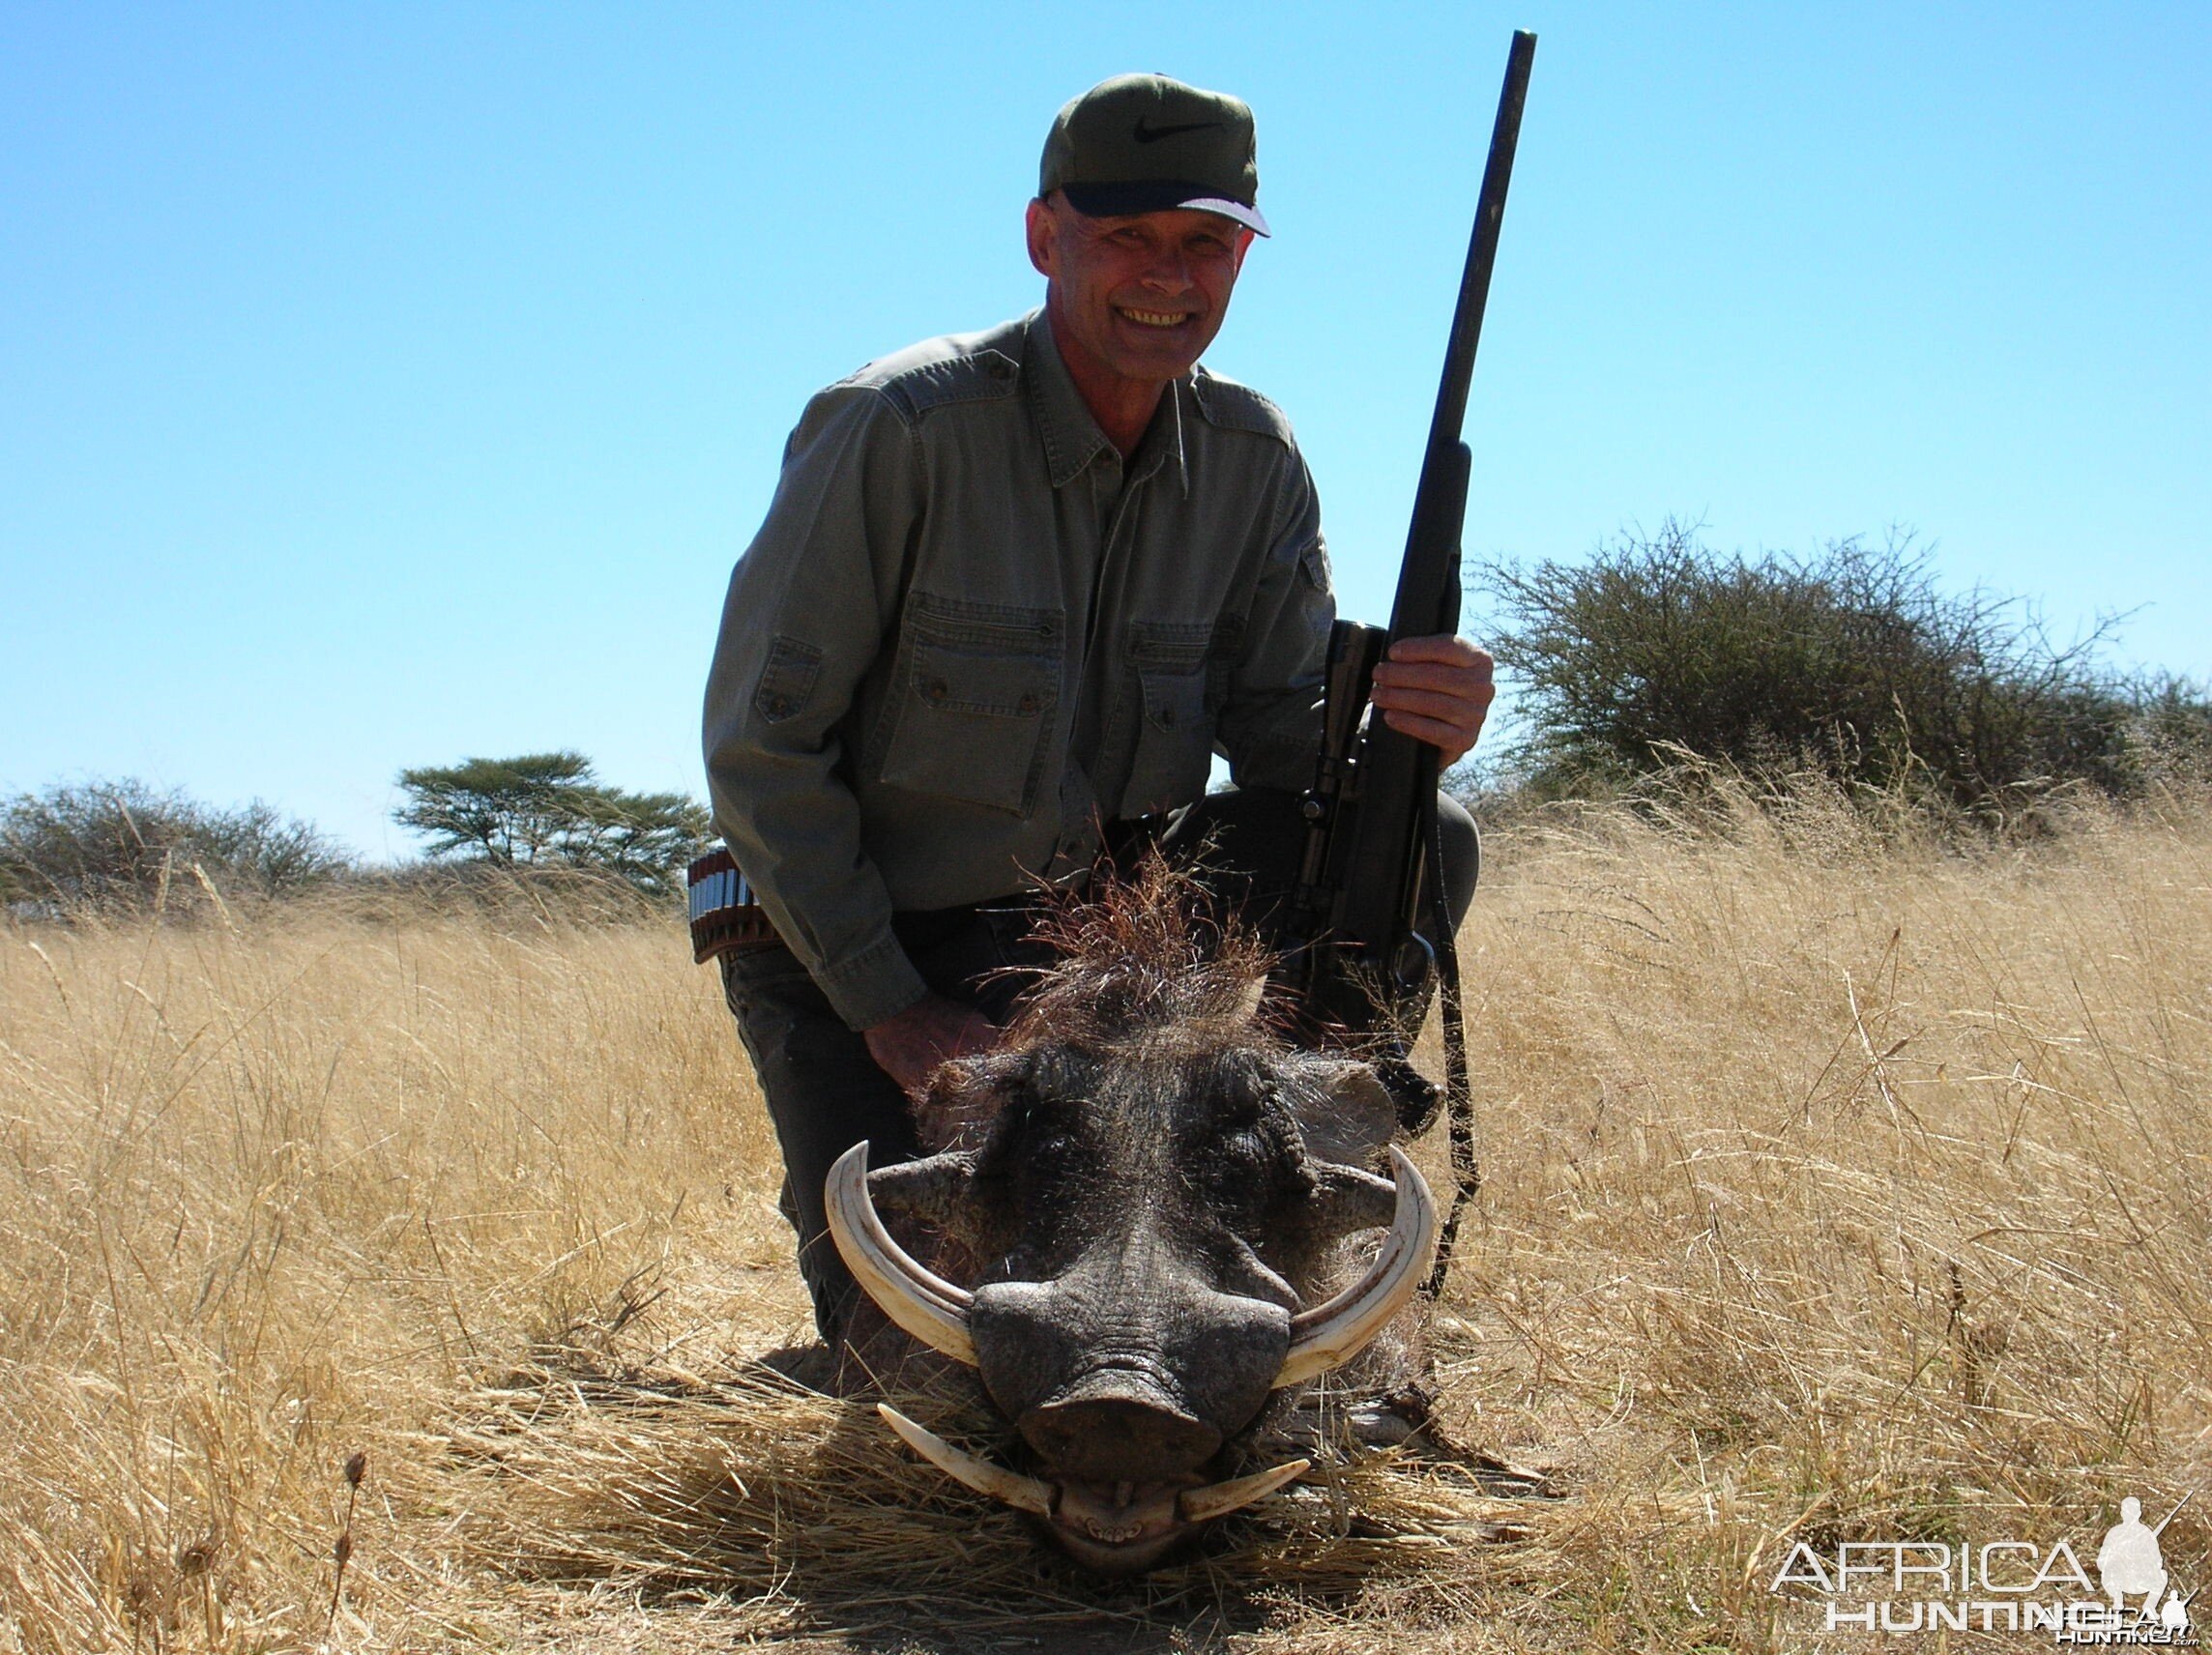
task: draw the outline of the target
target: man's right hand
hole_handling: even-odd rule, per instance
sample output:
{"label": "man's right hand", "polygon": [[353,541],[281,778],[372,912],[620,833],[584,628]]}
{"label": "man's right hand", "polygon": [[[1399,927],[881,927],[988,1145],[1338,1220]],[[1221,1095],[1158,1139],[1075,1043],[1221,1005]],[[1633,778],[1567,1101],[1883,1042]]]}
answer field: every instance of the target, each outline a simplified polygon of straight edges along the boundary
{"label": "man's right hand", "polygon": [[905,1010],[862,1032],[873,1060],[917,1104],[926,1096],[928,1076],[944,1062],[993,1049],[1002,1031],[972,1007],[931,993]]}

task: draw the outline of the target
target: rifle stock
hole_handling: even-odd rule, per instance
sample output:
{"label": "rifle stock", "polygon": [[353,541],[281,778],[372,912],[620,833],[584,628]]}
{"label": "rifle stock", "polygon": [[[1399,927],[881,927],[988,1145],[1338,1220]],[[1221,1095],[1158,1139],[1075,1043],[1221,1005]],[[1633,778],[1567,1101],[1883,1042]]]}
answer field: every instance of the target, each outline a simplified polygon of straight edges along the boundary
{"label": "rifle stock", "polygon": [[1439,751],[1374,717],[1359,725],[1375,663],[1397,639],[1456,633],[1460,608],[1460,549],[1471,458],[1461,434],[1535,44],[1534,34],[1518,30],[1513,38],[1387,632],[1340,621],[1331,641],[1324,745],[1306,810],[1310,828],[1305,879],[1297,898],[1310,938],[1303,954],[1305,1002],[1310,1017],[1359,1031],[1372,1025],[1378,989],[1396,1000],[1412,991],[1427,992],[1428,953],[1415,932],[1434,833]]}

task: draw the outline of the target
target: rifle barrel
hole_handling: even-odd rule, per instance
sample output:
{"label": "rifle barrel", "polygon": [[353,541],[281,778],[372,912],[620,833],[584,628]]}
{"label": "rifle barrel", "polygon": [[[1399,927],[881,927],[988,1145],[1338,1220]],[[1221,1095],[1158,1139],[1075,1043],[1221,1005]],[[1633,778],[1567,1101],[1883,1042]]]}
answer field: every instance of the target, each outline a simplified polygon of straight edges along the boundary
{"label": "rifle barrel", "polygon": [[[1308,862],[1325,871],[1305,905],[1325,918],[1325,955],[1308,955],[1308,1002],[1318,1016],[1354,1026],[1371,996],[1355,979],[1358,973],[1412,991],[1429,975],[1410,945],[1418,939],[1418,909],[1435,828],[1439,749],[1392,728],[1379,716],[1367,720],[1350,767],[1324,753],[1311,820],[1326,844],[1309,848]],[[1513,37],[1387,632],[1373,643],[1378,653],[1399,639],[1456,633],[1460,610],[1460,547],[1471,457],[1460,438],[1532,62],[1535,35],[1518,30]],[[1357,718],[1357,707],[1340,708],[1331,682],[1332,717]]]}
{"label": "rifle barrel", "polygon": [[[1451,467],[1444,451],[1460,442],[1531,70],[1536,35],[1518,29],[1512,39],[1467,257],[1456,302],[1424,459],[1423,481],[1447,477]],[[1391,639],[1439,632],[1438,617],[1415,602],[1402,581],[1390,621]],[[1458,607],[1455,588],[1441,630],[1456,629]],[[1416,499],[1416,523],[1422,502]]]}

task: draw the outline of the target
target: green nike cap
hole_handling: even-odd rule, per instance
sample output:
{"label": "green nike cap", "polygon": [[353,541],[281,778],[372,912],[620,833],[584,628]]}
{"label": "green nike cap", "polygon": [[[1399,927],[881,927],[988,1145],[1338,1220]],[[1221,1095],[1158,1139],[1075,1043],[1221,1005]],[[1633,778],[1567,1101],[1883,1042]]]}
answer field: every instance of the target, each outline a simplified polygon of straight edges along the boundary
{"label": "green nike cap", "polygon": [[1182,208],[1219,213],[1266,237],[1269,231],[1256,205],[1257,175],[1254,123],[1250,106],[1230,95],[1202,90],[1160,74],[1125,74],[1102,82],[1062,107],[1047,137],[1040,166],[1039,197],[1060,189],[1077,212],[1097,218]]}

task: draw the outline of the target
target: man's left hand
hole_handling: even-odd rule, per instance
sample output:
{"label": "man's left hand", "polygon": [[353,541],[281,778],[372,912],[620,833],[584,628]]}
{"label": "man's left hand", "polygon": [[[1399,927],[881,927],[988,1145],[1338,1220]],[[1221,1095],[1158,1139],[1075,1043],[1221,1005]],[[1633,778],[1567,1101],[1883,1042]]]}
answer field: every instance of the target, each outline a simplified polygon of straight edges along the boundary
{"label": "man's left hand", "polygon": [[1474,746],[1495,695],[1495,657],[1464,638],[1441,635],[1398,640],[1375,670],[1370,700],[1389,727],[1438,747],[1441,769],[1456,764]]}

